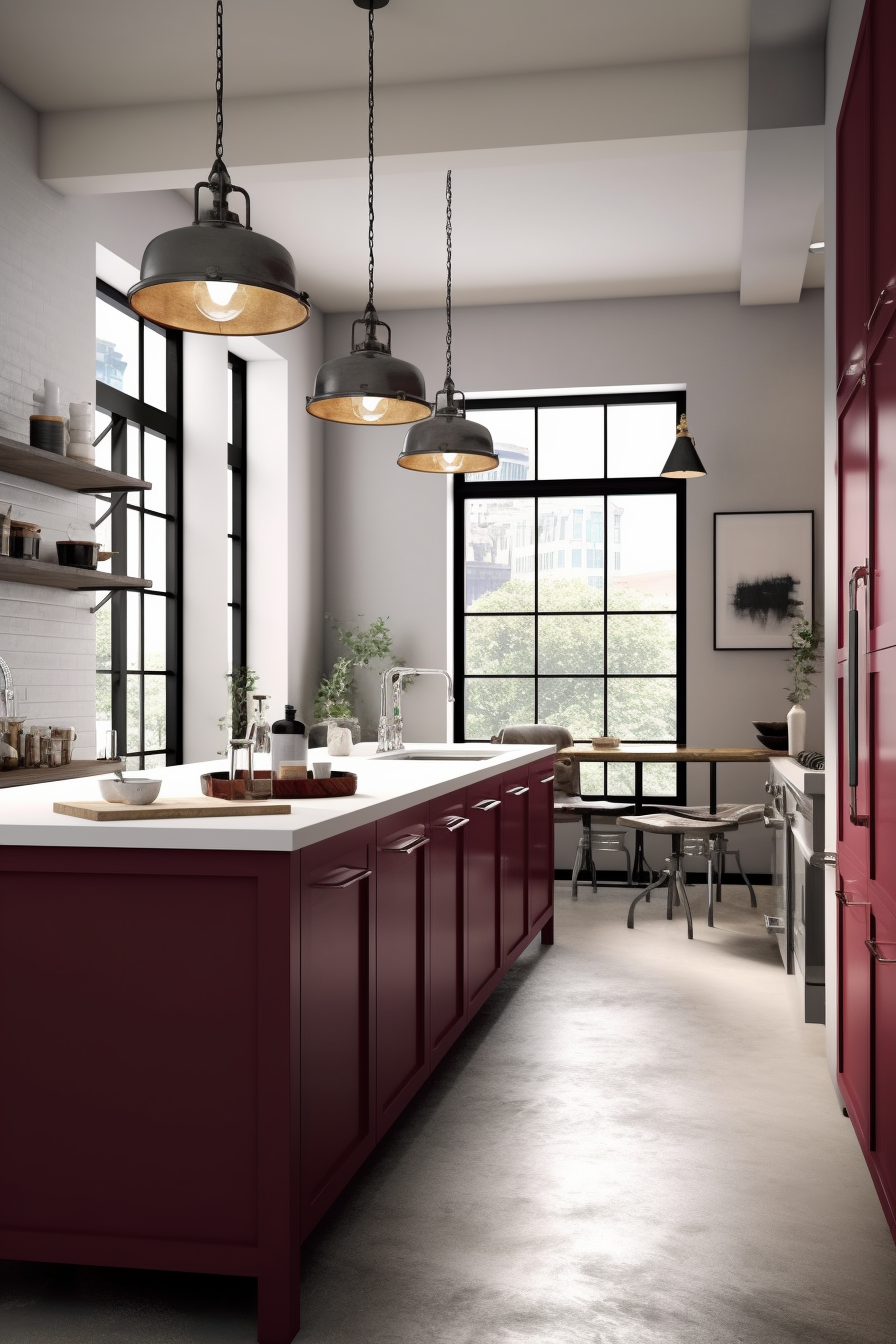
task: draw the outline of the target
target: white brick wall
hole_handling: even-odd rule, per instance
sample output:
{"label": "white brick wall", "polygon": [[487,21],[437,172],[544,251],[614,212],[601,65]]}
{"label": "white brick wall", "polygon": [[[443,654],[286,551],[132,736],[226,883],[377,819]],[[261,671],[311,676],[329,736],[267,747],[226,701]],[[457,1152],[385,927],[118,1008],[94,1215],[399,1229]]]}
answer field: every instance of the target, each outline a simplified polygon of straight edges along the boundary
{"label": "white brick wall", "polygon": [[[37,114],[0,85],[0,434],[27,443],[33,391],[41,389],[45,376],[60,384],[62,401],[95,399],[95,243],[69,202],[39,181],[37,171]],[[93,595],[0,582],[0,653],[7,659],[20,692],[21,710],[30,720],[75,726],[78,733],[77,755],[95,756],[95,647]],[[82,536],[94,513],[94,499],[0,472],[0,503],[13,503],[13,515],[42,525],[41,558],[55,559],[55,540],[65,537],[71,522]]]}

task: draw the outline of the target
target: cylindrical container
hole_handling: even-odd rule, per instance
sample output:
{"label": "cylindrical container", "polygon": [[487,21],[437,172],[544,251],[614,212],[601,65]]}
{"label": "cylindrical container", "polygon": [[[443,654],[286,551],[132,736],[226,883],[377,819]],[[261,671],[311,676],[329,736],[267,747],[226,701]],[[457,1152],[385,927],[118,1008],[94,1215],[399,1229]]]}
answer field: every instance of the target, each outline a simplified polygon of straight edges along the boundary
{"label": "cylindrical container", "polygon": [[60,455],[64,455],[65,447],[65,420],[62,416],[34,415],[30,417],[30,445]]}
{"label": "cylindrical container", "polygon": [[40,739],[40,763],[41,767],[49,767],[51,763],[53,739],[48,729],[42,729]]}
{"label": "cylindrical container", "polygon": [[41,733],[40,729],[30,728],[27,733],[25,740],[26,747],[25,756],[25,764],[29,767],[39,767],[41,763]]}
{"label": "cylindrical container", "polygon": [[10,520],[9,552],[10,557],[19,558],[38,559],[40,546],[41,526],[21,520]]}
{"label": "cylindrical container", "polygon": [[300,762],[307,762],[307,739],[305,735],[305,724],[295,718],[296,712],[294,705],[285,705],[285,719],[274,722],[271,727],[271,766],[273,777],[278,779],[280,765],[283,761]]}
{"label": "cylindrical container", "polygon": [[26,736],[24,729],[25,717],[0,716],[0,733],[18,754],[19,765],[24,765],[26,756]]}
{"label": "cylindrical container", "polygon": [[56,541],[58,561],[60,566],[69,566],[93,569],[97,568],[100,547],[99,542],[74,540]]}
{"label": "cylindrical container", "polygon": [[76,731],[71,727],[53,727],[51,731],[54,739],[58,738],[62,743],[62,764],[66,765],[71,763],[73,752],[73,744],[77,737]]}
{"label": "cylindrical container", "polygon": [[63,763],[63,739],[51,734],[50,741],[49,759],[48,763],[50,767],[61,767]]}
{"label": "cylindrical container", "polygon": [[108,729],[105,734],[105,759],[110,760],[117,759],[118,755],[117,742],[117,731],[113,729]]}

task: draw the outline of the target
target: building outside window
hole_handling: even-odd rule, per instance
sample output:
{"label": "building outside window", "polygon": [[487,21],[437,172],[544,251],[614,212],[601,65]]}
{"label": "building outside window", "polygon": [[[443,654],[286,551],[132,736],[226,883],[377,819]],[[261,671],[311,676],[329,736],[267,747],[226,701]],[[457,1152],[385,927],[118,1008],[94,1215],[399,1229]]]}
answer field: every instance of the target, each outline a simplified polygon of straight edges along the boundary
{"label": "building outside window", "polygon": [[[494,471],[455,479],[455,508],[457,696],[455,734],[457,741],[486,741],[505,724],[537,722],[566,726],[584,744],[593,736],[614,735],[630,742],[668,744],[685,740],[684,651],[684,485],[659,477],[686,402],[683,391],[645,394],[469,401],[469,415],[490,428],[500,463]],[[589,796],[630,797],[634,790],[634,765],[583,764],[582,789]],[[644,767],[645,794],[661,798],[679,797],[683,783],[679,766],[661,763]]]}
{"label": "building outside window", "polygon": [[98,281],[96,305],[96,434],[107,431],[96,451],[98,465],[152,482],[151,490],[97,499],[97,540],[114,554],[99,569],[152,580],[151,589],[98,594],[96,704],[98,748],[102,752],[107,728],[116,729],[119,753],[131,769],[178,763],[181,759],[180,706],[180,600],[181,578],[179,526],[181,499],[180,337],[135,316],[122,294]]}

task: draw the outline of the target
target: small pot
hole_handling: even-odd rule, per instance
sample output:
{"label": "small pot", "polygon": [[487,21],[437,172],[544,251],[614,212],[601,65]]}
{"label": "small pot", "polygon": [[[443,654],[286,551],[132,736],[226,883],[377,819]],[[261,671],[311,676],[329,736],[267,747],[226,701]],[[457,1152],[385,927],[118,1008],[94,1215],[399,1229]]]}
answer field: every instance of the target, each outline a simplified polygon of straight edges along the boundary
{"label": "small pot", "polygon": [[39,559],[41,529],[40,526],[18,520],[11,520],[8,552],[11,557],[20,558]]}
{"label": "small pot", "polygon": [[59,565],[69,567],[78,567],[96,570],[101,546],[98,542],[90,541],[68,540],[70,541],[57,541],[56,545]]}

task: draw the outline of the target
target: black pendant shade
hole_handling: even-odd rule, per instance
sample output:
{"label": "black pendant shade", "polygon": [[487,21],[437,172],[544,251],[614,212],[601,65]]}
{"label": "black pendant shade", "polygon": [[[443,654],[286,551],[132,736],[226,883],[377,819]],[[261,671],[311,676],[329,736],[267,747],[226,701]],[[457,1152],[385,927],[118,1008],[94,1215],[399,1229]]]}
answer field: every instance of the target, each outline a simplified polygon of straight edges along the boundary
{"label": "black pendant shade", "polygon": [[[414,425],[408,432],[398,465],[408,469],[433,473],[453,474],[489,471],[498,467],[499,459],[494,452],[492,436],[484,425],[466,419],[463,393],[457,393],[453,381],[448,377],[436,400],[435,413],[431,418]],[[444,405],[439,405],[439,397],[444,397]]]}
{"label": "black pendant shade", "polygon": [[[432,410],[426,399],[423,374],[415,366],[391,355],[391,328],[380,320],[373,306],[369,303],[364,316],[353,323],[352,354],[326,362],[317,373],[313,396],[306,399],[306,409],[311,414],[324,420],[357,425],[393,425],[427,419]],[[355,329],[362,324],[366,333],[363,340],[355,342]],[[385,340],[377,339],[380,331],[386,332]]]}
{"label": "black pendant shade", "polygon": [[[298,290],[294,265],[290,254],[280,243],[252,231],[249,195],[243,188],[233,185],[223,159],[223,0],[217,0],[216,156],[207,182],[197,183],[194,189],[194,219],[192,225],[166,232],[151,241],[144,252],[140,280],[128,292],[129,305],[142,316],[163,327],[205,334],[260,335],[292,329],[309,320],[311,309],[307,293]],[[227,205],[232,191],[245,197],[246,224]],[[213,194],[211,208],[200,213],[200,191],[205,188]]]}
{"label": "black pendant shade", "polygon": [[705,476],[706,471],[696,452],[695,443],[688,430],[686,416],[682,415],[677,429],[675,443],[661,473],[662,477],[673,479],[688,479]]}

